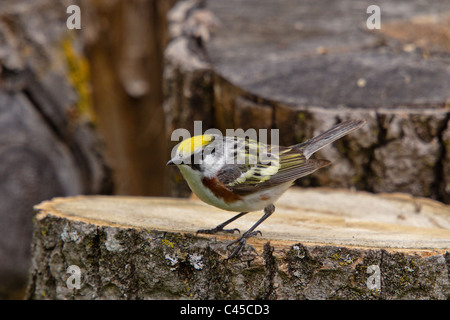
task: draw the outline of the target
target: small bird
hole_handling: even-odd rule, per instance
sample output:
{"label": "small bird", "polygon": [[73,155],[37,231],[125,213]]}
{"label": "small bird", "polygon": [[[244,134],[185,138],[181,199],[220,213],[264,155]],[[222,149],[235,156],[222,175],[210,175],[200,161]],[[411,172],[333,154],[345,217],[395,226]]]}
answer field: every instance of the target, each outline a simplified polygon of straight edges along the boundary
{"label": "small bird", "polygon": [[265,144],[251,139],[233,136],[224,136],[213,134],[198,135],[184,140],[178,144],[174,157],[166,165],[177,165],[189,186],[196,196],[206,203],[228,211],[241,212],[212,229],[199,229],[197,233],[213,234],[219,232],[233,233],[239,229],[224,229],[227,225],[251,211],[264,210],[264,215],[248,230],[239,238],[228,245],[237,244],[230,254],[229,259],[239,254],[245,245],[247,239],[261,232],[254,230],[275,211],[274,203],[296,180],[330,164],[329,160],[310,159],[311,155],[324,147],[364,125],[365,120],[348,120],[337,125],[323,133],[302,143],[286,147]]}

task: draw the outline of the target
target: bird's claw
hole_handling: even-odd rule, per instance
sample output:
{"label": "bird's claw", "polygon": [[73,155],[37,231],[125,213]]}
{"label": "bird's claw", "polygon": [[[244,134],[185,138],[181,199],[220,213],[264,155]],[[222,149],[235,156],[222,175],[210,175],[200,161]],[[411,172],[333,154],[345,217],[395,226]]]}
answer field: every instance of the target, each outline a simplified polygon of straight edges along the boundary
{"label": "bird's claw", "polygon": [[241,237],[234,241],[233,241],[227,245],[227,248],[233,245],[234,244],[238,243],[231,253],[228,259],[230,259],[234,257],[240,253],[244,247],[248,238],[255,236],[259,234],[262,236],[262,233],[258,230],[256,231],[248,232],[244,233]]}

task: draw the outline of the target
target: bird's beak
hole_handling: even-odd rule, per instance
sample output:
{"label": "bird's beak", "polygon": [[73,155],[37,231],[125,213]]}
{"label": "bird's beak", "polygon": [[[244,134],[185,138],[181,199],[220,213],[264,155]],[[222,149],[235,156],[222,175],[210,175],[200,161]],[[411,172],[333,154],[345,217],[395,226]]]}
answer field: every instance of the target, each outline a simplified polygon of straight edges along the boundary
{"label": "bird's beak", "polygon": [[173,159],[170,159],[166,164],[166,166],[171,165],[175,165],[173,161]]}

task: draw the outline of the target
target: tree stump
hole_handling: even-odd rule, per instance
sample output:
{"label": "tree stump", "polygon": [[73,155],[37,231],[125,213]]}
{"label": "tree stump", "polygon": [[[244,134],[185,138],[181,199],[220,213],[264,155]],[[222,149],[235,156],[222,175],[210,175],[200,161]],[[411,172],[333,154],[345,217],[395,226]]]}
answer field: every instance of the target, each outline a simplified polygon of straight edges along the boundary
{"label": "tree stump", "polygon": [[[293,187],[276,203],[276,213],[260,226],[261,236],[250,239],[240,256],[228,260],[227,245],[239,235],[195,235],[196,229],[213,227],[227,219],[233,214],[207,205],[197,199],[155,198],[107,196],[81,196],[56,199],[42,203],[35,207],[32,265],[28,293],[29,299],[177,299],[182,298],[205,299],[448,299],[450,295],[450,255],[447,251],[450,246],[450,207],[432,200],[400,194],[375,195],[360,191],[321,189],[305,189]],[[263,213],[254,212],[237,220],[231,225],[245,232]]]}
{"label": "tree stump", "polygon": [[82,45],[77,31],[71,31],[66,27],[67,5],[61,1],[44,0],[40,1],[15,1],[2,1],[0,19],[0,204],[0,299],[22,297],[25,290],[30,257],[33,205],[56,196],[70,196],[82,193],[87,194],[109,193],[111,189],[111,173],[104,157],[102,142],[93,127],[91,96],[89,81],[89,69],[81,49]]}
{"label": "tree stump", "polygon": [[402,192],[429,197],[450,203],[450,69],[449,65],[450,5],[449,1],[437,1],[429,5],[420,0],[382,1],[378,3],[381,10],[381,29],[370,30],[365,26],[369,15],[366,9],[374,3],[370,1],[304,1],[284,0],[278,1],[216,0],[196,1],[180,1],[169,14],[169,30],[172,39],[165,52],[166,60],[165,77],[167,122],[168,136],[177,127],[192,129],[193,120],[204,120],[204,131],[211,126],[224,130],[228,128],[279,128],[282,146],[298,143],[330,127],[337,122],[352,118],[367,119],[367,125],[358,132],[319,152],[319,156],[340,163],[298,181],[304,186],[350,187],[373,192]]}

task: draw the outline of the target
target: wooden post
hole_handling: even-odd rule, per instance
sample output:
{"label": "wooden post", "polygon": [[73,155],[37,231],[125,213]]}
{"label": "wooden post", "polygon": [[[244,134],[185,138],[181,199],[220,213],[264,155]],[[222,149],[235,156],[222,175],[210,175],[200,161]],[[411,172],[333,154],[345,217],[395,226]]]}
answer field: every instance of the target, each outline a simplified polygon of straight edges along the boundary
{"label": "wooden post", "polygon": [[84,19],[83,38],[87,57],[90,63],[94,105],[99,129],[105,140],[107,155],[113,169],[115,194],[160,196],[169,193],[164,190],[165,165],[169,152],[165,139],[162,85],[163,53],[166,42],[166,13],[175,1],[102,1],[82,0],[81,7]]}

